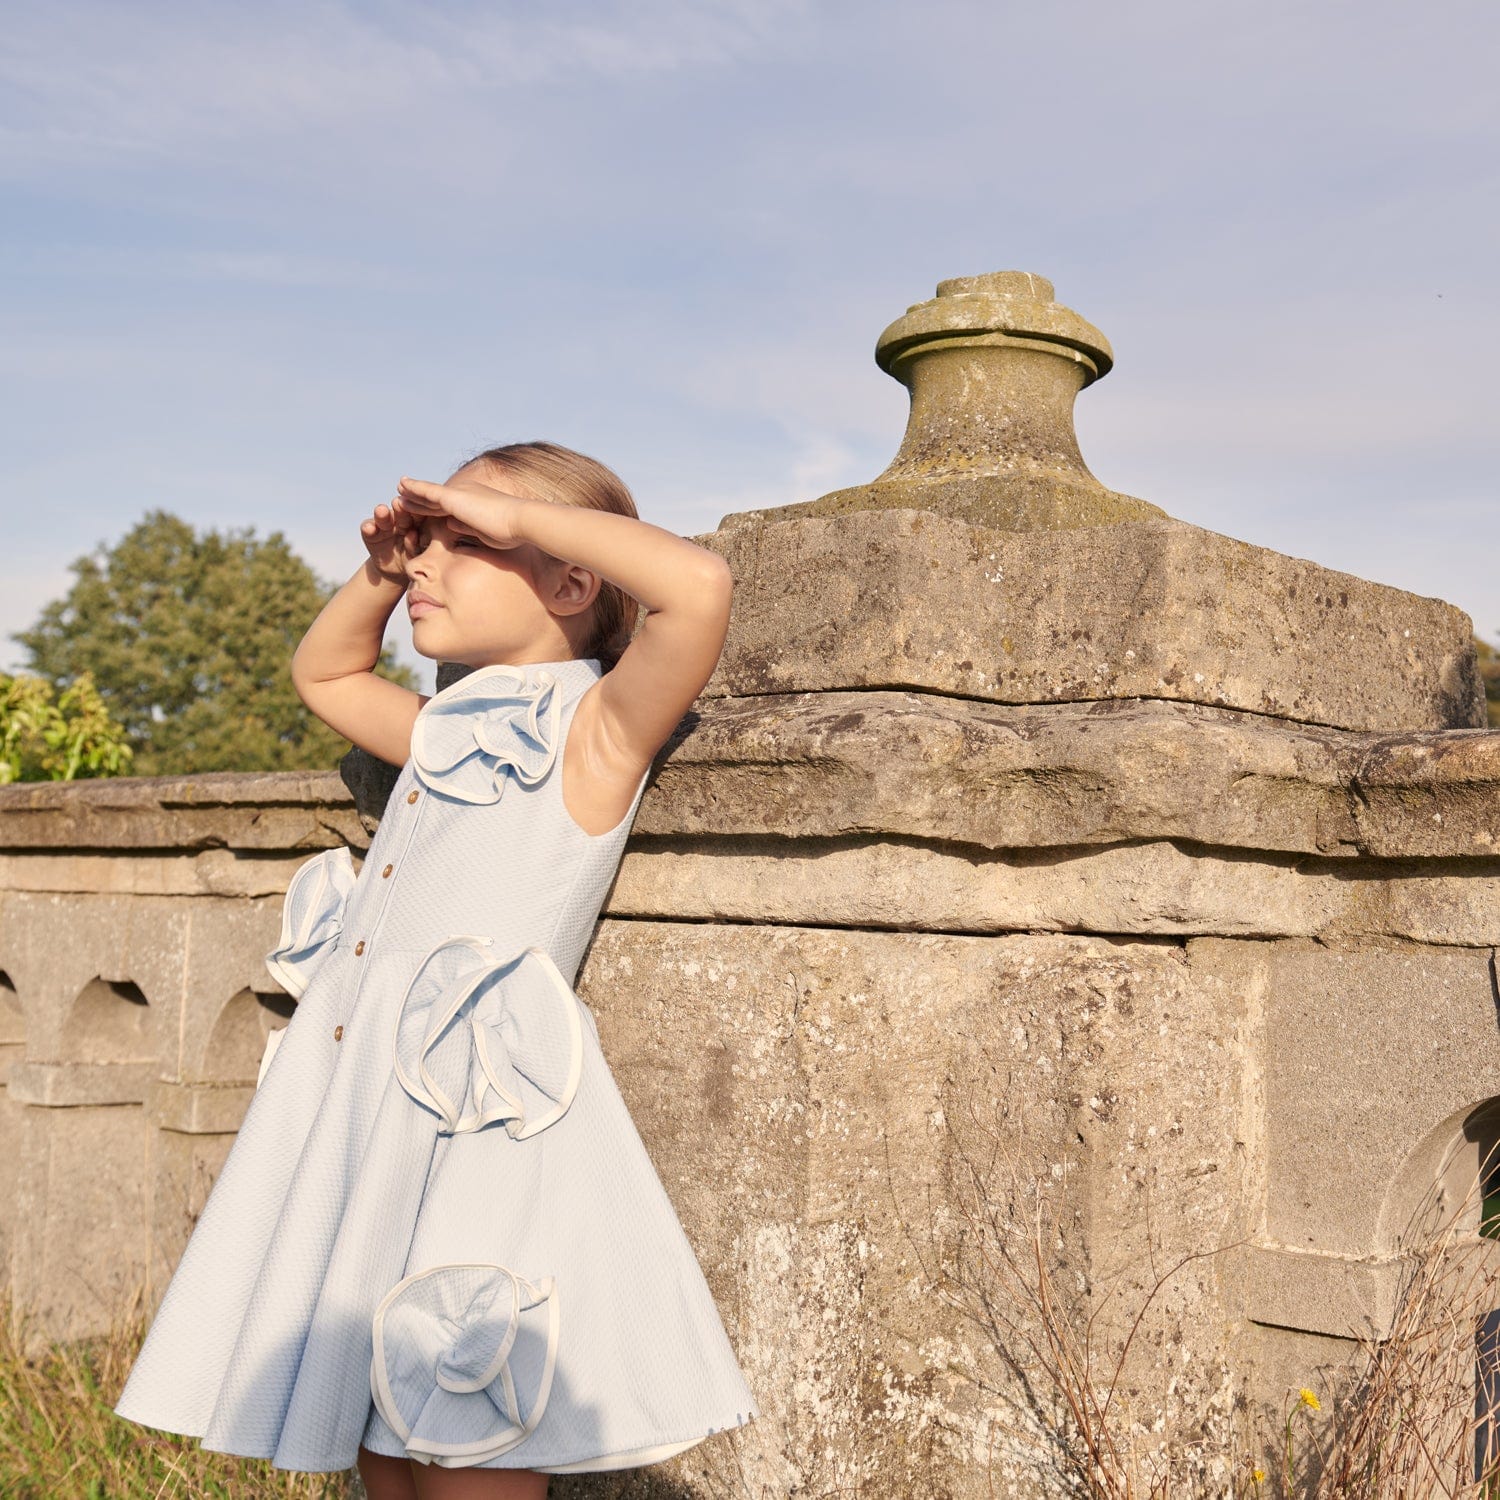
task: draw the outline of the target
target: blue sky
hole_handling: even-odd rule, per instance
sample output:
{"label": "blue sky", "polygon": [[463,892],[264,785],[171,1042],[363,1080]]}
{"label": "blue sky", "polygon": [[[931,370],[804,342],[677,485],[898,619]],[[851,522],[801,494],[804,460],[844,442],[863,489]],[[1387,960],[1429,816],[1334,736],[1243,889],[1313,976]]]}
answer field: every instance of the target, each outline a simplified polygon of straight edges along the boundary
{"label": "blue sky", "polygon": [[[281,529],[325,579],[346,579],[364,556],[357,527],[401,472],[439,478],[479,445],[545,436],[601,457],[626,477],[646,518],[688,536],[712,531],[728,511],[809,498],[877,475],[900,443],[907,395],[872,362],[877,333],[945,277],[1014,268],[1041,274],[1113,343],[1117,367],[1077,403],[1082,452],[1101,481],[1213,530],[1459,605],[1486,639],[1500,640],[1497,223],[1496,7],[1479,3],[990,3],[759,0],[506,3],[9,4],[0,5],[0,402],[9,560],[0,599],[0,668],[24,665],[9,636],[69,585],[68,563],[162,505],[196,524]],[[414,663],[400,611],[390,634]]]}

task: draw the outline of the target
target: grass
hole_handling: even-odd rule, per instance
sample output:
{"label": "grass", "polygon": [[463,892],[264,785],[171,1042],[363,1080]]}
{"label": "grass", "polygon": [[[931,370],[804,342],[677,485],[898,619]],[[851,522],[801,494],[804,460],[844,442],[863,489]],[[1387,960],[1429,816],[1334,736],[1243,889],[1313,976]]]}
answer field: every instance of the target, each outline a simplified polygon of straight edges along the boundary
{"label": "grass", "polygon": [[112,1409],[144,1337],[146,1321],[138,1306],[126,1311],[106,1334],[90,1339],[50,1343],[40,1355],[26,1356],[26,1324],[7,1293],[0,1293],[0,1493],[10,1500],[171,1500],[175,1497],[258,1500],[264,1497],[297,1497],[301,1500],[338,1500],[360,1493],[354,1473],[307,1474],[274,1469],[268,1462],[203,1450],[195,1439],[169,1436],[121,1419]]}

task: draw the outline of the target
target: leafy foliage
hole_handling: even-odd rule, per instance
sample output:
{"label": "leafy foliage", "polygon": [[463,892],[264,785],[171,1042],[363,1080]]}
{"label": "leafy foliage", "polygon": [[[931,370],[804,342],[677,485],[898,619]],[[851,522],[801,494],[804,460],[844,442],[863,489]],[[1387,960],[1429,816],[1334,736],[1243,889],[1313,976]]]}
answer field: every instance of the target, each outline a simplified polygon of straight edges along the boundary
{"label": "leafy foliage", "polygon": [[[135,775],[168,775],[200,772],[332,768],[349,744],[303,706],[290,680],[290,656],[334,589],[322,583],[278,530],[259,540],[253,528],[197,534],[189,524],[164,510],[152,510],[113,547],[77,559],[70,567],[76,579],[66,596],[45,606],[36,625],[11,637],[30,652],[30,669],[60,686],[90,675],[106,708],[123,727]],[[394,660],[386,647],[375,666],[378,674],[415,689],[415,674]]]}
{"label": "leafy foliage", "polygon": [[1500,727],[1500,650],[1476,635],[1475,640],[1479,669],[1486,695],[1488,723],[1490,727]]}
{"label": "leafy foliage", "polygon": [[0,784],[18,781],[67,780],[128,774],[134,754],[125,740],[123,727],[111,718],[89,673],[83,673],[54,700],[54,686],[46,679],[35,675],[0,676]]}

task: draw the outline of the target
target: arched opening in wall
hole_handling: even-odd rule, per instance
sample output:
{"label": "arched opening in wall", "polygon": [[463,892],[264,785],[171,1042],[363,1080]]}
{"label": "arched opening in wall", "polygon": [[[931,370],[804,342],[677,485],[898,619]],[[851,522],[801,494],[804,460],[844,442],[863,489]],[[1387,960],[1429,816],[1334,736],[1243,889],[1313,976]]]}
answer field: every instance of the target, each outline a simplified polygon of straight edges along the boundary
{"label": "arched opening in wall", "polygon": [[78,994],[62,1032],[72,1061],[91,1063],[148,1062],[156,1059],[154,1013],[140,987],[130,980],[108,980],[96,975]]}
{"label": "arched opening in wall", "polygon": [[286,1025],[296,1008],[296,1000],[284,993],[262,993],[245,986],[227,1001],[211,1028],[198,1071],[205,1080],[227,1083],[254,1082],[270,1030]]}
{"label": "arched opening in wall", "polygon": [[1468,1465],[1468,1432],[1472,1426],[1474,1479],[1486,1482],[1485,1494],[1500,1497],[1500,1096],[1457,1110],[1424,1134],[1389,1185],[1372,1248],[1377,1261],[1390,1262],[1399,1273],[1389,1288],[1390,1304],[1381,1316],[1390,1333],[1381,1343],[1393,1351],[1385,1370],[1388,1389],[1422,1410],[1406,1424],[1422,1432],[1424,1445],[1444,1454],[1449,1475],[1453,1464]]}
{"label": "arched opening in wall", "polygon": [[[1500,1304],[1485,1311],[1478,1321],[1475,1338],[1475,1481],[1479,1481],[1494,1473],[1500,1461]],[[1476,1235],[1489,1240],[1500,1240],[1500,1098],[1483,1104],[1465,1123],[1465,1137],[1473,1143],[1479,1207]],[[1500,1484],[1495,1484],[1492,1492],[1500,1495]]]}

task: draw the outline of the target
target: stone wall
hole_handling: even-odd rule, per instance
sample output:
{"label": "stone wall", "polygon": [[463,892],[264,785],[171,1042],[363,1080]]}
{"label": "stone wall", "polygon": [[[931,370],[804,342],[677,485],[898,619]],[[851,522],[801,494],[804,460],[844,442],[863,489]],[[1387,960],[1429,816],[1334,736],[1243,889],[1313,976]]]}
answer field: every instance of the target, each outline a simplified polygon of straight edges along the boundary
{"label": "stone wall", "polygon": [[[1066,1489],[1049,1392],[1018,1398],[1011,1364],[1030,1326],[1004,1265],[1042,1211],[1054,1285],[1069,1317],[1097,1311],[1101,1358],[1122,1346],[1133,1315],[1166,1270],[1119,1375],[1120,1400],[1211,1476],[1250,1410],[1279,1413],[1286,1389],[1318,1384],[1390,1325],[1405,1219],[1433,1182],[1472,1179],[1500,1078],[1495,952],[1500,926],[1500,736],[1486,731],[1468,618],[1455,608],[1197,529],[1096,484],[1070,441],[1072,395],[1110,367],[1109,347],[1034,276],[951,281],[881,336],[880,361],[913,387],[913,428],[886,477],[816,502],[730,517],[699,542],[724,554],[737,578],[732,632],[716,675],[659,757],[579,982],[617,1080],[714,1289],[763,1419],[661,1467],[661,1495],[973,1497]],[[338,773],[146,779],[0,789],[0,992],[6,1001],[0,1169],[13,1175],[5,1248],[16,1297],[52,1333],[90,1332],[134,1289],[158,1297],[247,1104],[266,1032],[289,1012],[263,966],[291,870],[322,847],[366,848],[391,772],[355,753]],[[555,1483],[558,1494],[616,1492],[604,1476]]]}

